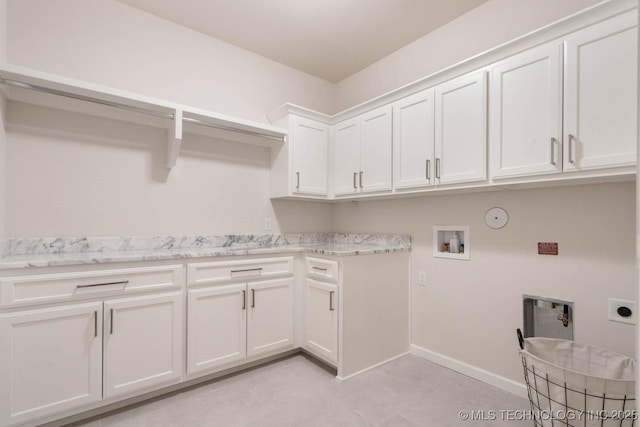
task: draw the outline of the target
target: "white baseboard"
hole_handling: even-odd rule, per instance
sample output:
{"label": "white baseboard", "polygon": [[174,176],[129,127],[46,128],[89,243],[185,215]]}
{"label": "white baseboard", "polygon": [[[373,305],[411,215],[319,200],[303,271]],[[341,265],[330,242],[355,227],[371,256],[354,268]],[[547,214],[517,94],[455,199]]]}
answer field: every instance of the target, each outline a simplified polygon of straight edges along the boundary
{"label": "white baseboard", "polygon": [[412,352],[408,351],[397,355],[378,363],[356,372],[349,375],[343,377],[341,376],[337,376],[336,378],[341,381],[351,378],[371,370],[390,362],[399,358],[407,355],[411,353]]}
{"label": "white baseboard", "polygon": [[410,349],[410,353],[468,376],[524,398],[528,397],[525,385],[512,380],[445,355],[411,344]]}

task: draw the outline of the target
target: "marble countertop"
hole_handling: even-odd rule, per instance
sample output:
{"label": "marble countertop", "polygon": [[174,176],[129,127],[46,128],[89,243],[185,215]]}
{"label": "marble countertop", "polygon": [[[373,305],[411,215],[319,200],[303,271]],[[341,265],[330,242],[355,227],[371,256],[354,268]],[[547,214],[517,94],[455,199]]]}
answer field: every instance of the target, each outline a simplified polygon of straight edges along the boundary
{"label": "marble countertop", "polygon": [[176,260],[196,258],[253,255],[285,254],[302,252],[332,256],[350,256],[409,251],[411,247],[410,236],[394,235],[335,233],[314,233],[315,234],[195,236],[172,236],[108,238],[42,239],[12,239],[0,242],[0,269],[13,269],[139,261]]}

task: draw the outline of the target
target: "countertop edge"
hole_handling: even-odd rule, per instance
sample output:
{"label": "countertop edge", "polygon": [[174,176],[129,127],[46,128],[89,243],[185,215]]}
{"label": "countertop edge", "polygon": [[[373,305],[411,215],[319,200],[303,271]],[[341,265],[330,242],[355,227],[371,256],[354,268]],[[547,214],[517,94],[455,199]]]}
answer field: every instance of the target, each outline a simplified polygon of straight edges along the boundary
{"label": "countertop edge", "polygon": [[8,260],[4,261],[0,257],[0,270],[37,268],[80,265],[92,265],[129,262],[180,260],[202,258],[285,254],[306,253],[340,257],[401,252],[407,252],[411,251],[411,246],[394,246],[382,245],[375,247],[364,245],[360,248],[357,244],[347,248],[335,248],[324,245],[311,246],[307,245],[285,245],[274,247],[243,248],[239,249],[217,248],[163,252],[150,251],[146,252],[139,251],[131,252],[80,253],[55,254],[26,256],[22,259]]}

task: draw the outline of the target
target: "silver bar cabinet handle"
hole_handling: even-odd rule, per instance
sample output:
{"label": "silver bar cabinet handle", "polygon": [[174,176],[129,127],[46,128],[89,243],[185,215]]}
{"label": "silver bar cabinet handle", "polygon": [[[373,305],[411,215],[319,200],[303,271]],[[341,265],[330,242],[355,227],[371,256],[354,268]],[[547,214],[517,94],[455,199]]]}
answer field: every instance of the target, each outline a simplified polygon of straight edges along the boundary
{"label": "silver bar cabinet handle", "polygon": [[359,185],[362,190],[363,187],[363,171],[360,171],[359,174]]}
{"label": "silver bar cabinet handle", "polygon": [[323,268],[315,266],[313,266],[312,269],[321,271],[325,271],[326,273],[327,269],[328,268]]}
{"label": "silver bar cabinet handle", "polygon": [[426,159],[426,178],[427,180],[431,180],[430,167],[430,159]]}
{"label": "silver bar cabinet handle", "polygon": [[441,163],[440,158],[436,158],[436,178],[439,179],[440,179],[440,171]]}
{"label": "silver bar cabinet handle", "polygon": [[250,269],[245,269],[235,270],[231,270],[232,275],[234,273],[251,272],[261,272],[262,270],[262,268],[252,268]]}
{"label": "silver bar cabinet handle", "polygon": [[252,294],[252,303],[251,307],[254,308],[255,308],[255,289],[253,289],[251,290]]}
{"label": "silver bar cabinet handle", "polygon": [[556,138],[552,137],[551,136],[550,143],[550,150],[551,164],[555,166],[556,165],[555,156],[555,148]]}
{"label": "silver bar cabinet handle", "polygon": [[334,298],[335,291],[330,291],[330,295],[329,306],[330,311],[334,311],[335,310],[333,302],[333,298]]}
{"label": "silver bar cabinet handle", "polygon": [[575,137],[571,134],[569,134],[568,137],[568,152],[569,162],[573,164],[574,162],[573,153],[574,155],[573,144]]}
{"label": "silver bar cabinet handle", "polygon": [[114,332],[114,311],[112,307],[110,310],[110,334],[113,334]]}
{"label": "silver bar cabinet handle", "polygon": [[97,337],[98,335],[98,312],[96,309],[94,312],[94,337]]}
{"label": "silver bar cabinet handle", "polygon": [[116,285],[127,284],[130,282],[127,280],[123,281],[110,282],[93,284],[83,285],[77,285],[77,288],[84,288],[95,287],[111,285]]}
{"label": "silver bar cabinet handle", "polygon": [[242,309],[245,310],[246,310],[246,291],[244,290],[242,290]]}
{"label": "silver bar cabinet handle", "polygon": [[354,172],[353,175],[353,185],[354,189],[355,189],[359,188],[357,186],[357,172]]}
{"label": "silver bar cabinet handle", "polygon": [[296,172],[296,189],[298,190],[300,186],[300,172]]}

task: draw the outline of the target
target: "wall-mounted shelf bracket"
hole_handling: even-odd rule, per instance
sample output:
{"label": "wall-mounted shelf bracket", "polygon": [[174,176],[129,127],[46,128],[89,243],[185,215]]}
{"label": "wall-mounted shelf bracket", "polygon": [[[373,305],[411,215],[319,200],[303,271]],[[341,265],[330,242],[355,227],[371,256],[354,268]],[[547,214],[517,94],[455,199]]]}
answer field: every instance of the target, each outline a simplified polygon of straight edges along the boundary
{"label": "wall-mounted shelf bracket", "polygon": [[172,121],[167,133],[168,134],[167,145],[167,162],[166,164],[167,168],[171,168],[176,165],[178,154],[179,153],[182,141],[183,129],[183,111],[180,109],[175,109],[174,118]]}

